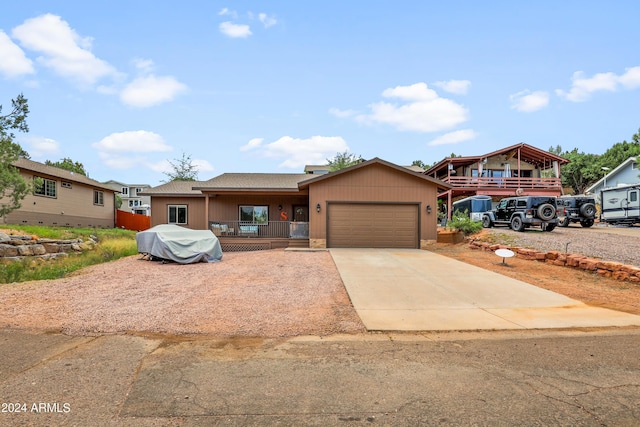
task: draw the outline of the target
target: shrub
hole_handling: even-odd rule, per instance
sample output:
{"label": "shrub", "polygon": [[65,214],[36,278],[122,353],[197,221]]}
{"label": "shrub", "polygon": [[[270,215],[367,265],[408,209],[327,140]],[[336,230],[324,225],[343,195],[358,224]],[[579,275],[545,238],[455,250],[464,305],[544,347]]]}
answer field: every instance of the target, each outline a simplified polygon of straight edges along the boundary
{"label": "shrub", "polygon": [[482,228],[482,224],[479,222],[471,220],[467,209],[461,211],[457,210],[453,212],[451,220],[447,224],[447,228],[462,232],[466,235],[474,234],[479,232]]}

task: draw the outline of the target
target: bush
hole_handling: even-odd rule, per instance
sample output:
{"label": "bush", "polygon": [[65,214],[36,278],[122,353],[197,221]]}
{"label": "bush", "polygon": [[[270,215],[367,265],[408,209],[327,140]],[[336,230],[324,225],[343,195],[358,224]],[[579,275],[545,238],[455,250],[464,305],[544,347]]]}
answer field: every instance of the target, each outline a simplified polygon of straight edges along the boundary
{"label": "bush", "polygon": [[462,232],[466,235],[474,234],[479,232],[483,228],[481,223],[476,221],[471,220],[467,209],[462,212],[457,210],[453,212],[451,220],[447,224],[447,228]]}

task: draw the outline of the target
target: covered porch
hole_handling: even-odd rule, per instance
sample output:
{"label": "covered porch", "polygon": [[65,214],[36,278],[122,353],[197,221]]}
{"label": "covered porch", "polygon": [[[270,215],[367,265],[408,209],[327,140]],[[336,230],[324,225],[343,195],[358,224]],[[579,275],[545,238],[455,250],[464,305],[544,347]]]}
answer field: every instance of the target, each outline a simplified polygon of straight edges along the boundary
{"label": "covered porch", "polygon": [[246,251],[293,247],[300,248],[309,248],[309,222],[297,221],[277,221],[255,222],[231,220],[212,220],[209,227],[218,238],[224,251]]}

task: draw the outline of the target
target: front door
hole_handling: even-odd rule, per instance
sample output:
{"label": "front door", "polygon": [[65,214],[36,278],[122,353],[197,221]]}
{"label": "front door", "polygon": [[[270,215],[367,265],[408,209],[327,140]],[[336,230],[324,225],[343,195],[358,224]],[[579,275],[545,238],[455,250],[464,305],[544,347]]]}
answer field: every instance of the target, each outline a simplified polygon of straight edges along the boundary
{"label": "front door", "polygon": [[308,210],[308,206],[304,205],[294,205],[293,208],[294,217],[293,215],[293,221],[298,222],[308,222],[309,220]]}

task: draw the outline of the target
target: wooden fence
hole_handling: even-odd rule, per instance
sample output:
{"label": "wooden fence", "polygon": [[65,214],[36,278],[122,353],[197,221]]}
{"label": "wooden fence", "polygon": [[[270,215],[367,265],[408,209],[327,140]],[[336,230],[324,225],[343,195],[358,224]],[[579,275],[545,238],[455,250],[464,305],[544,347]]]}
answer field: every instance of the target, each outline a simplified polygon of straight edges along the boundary
{"label": "wooden fence", "polygon": [[116,227],[131,230],[137,231],[141,231],[146,230],[150,228],[150,216],[143,215],[139,214],[135,214],[120,210],[116,210]]}

